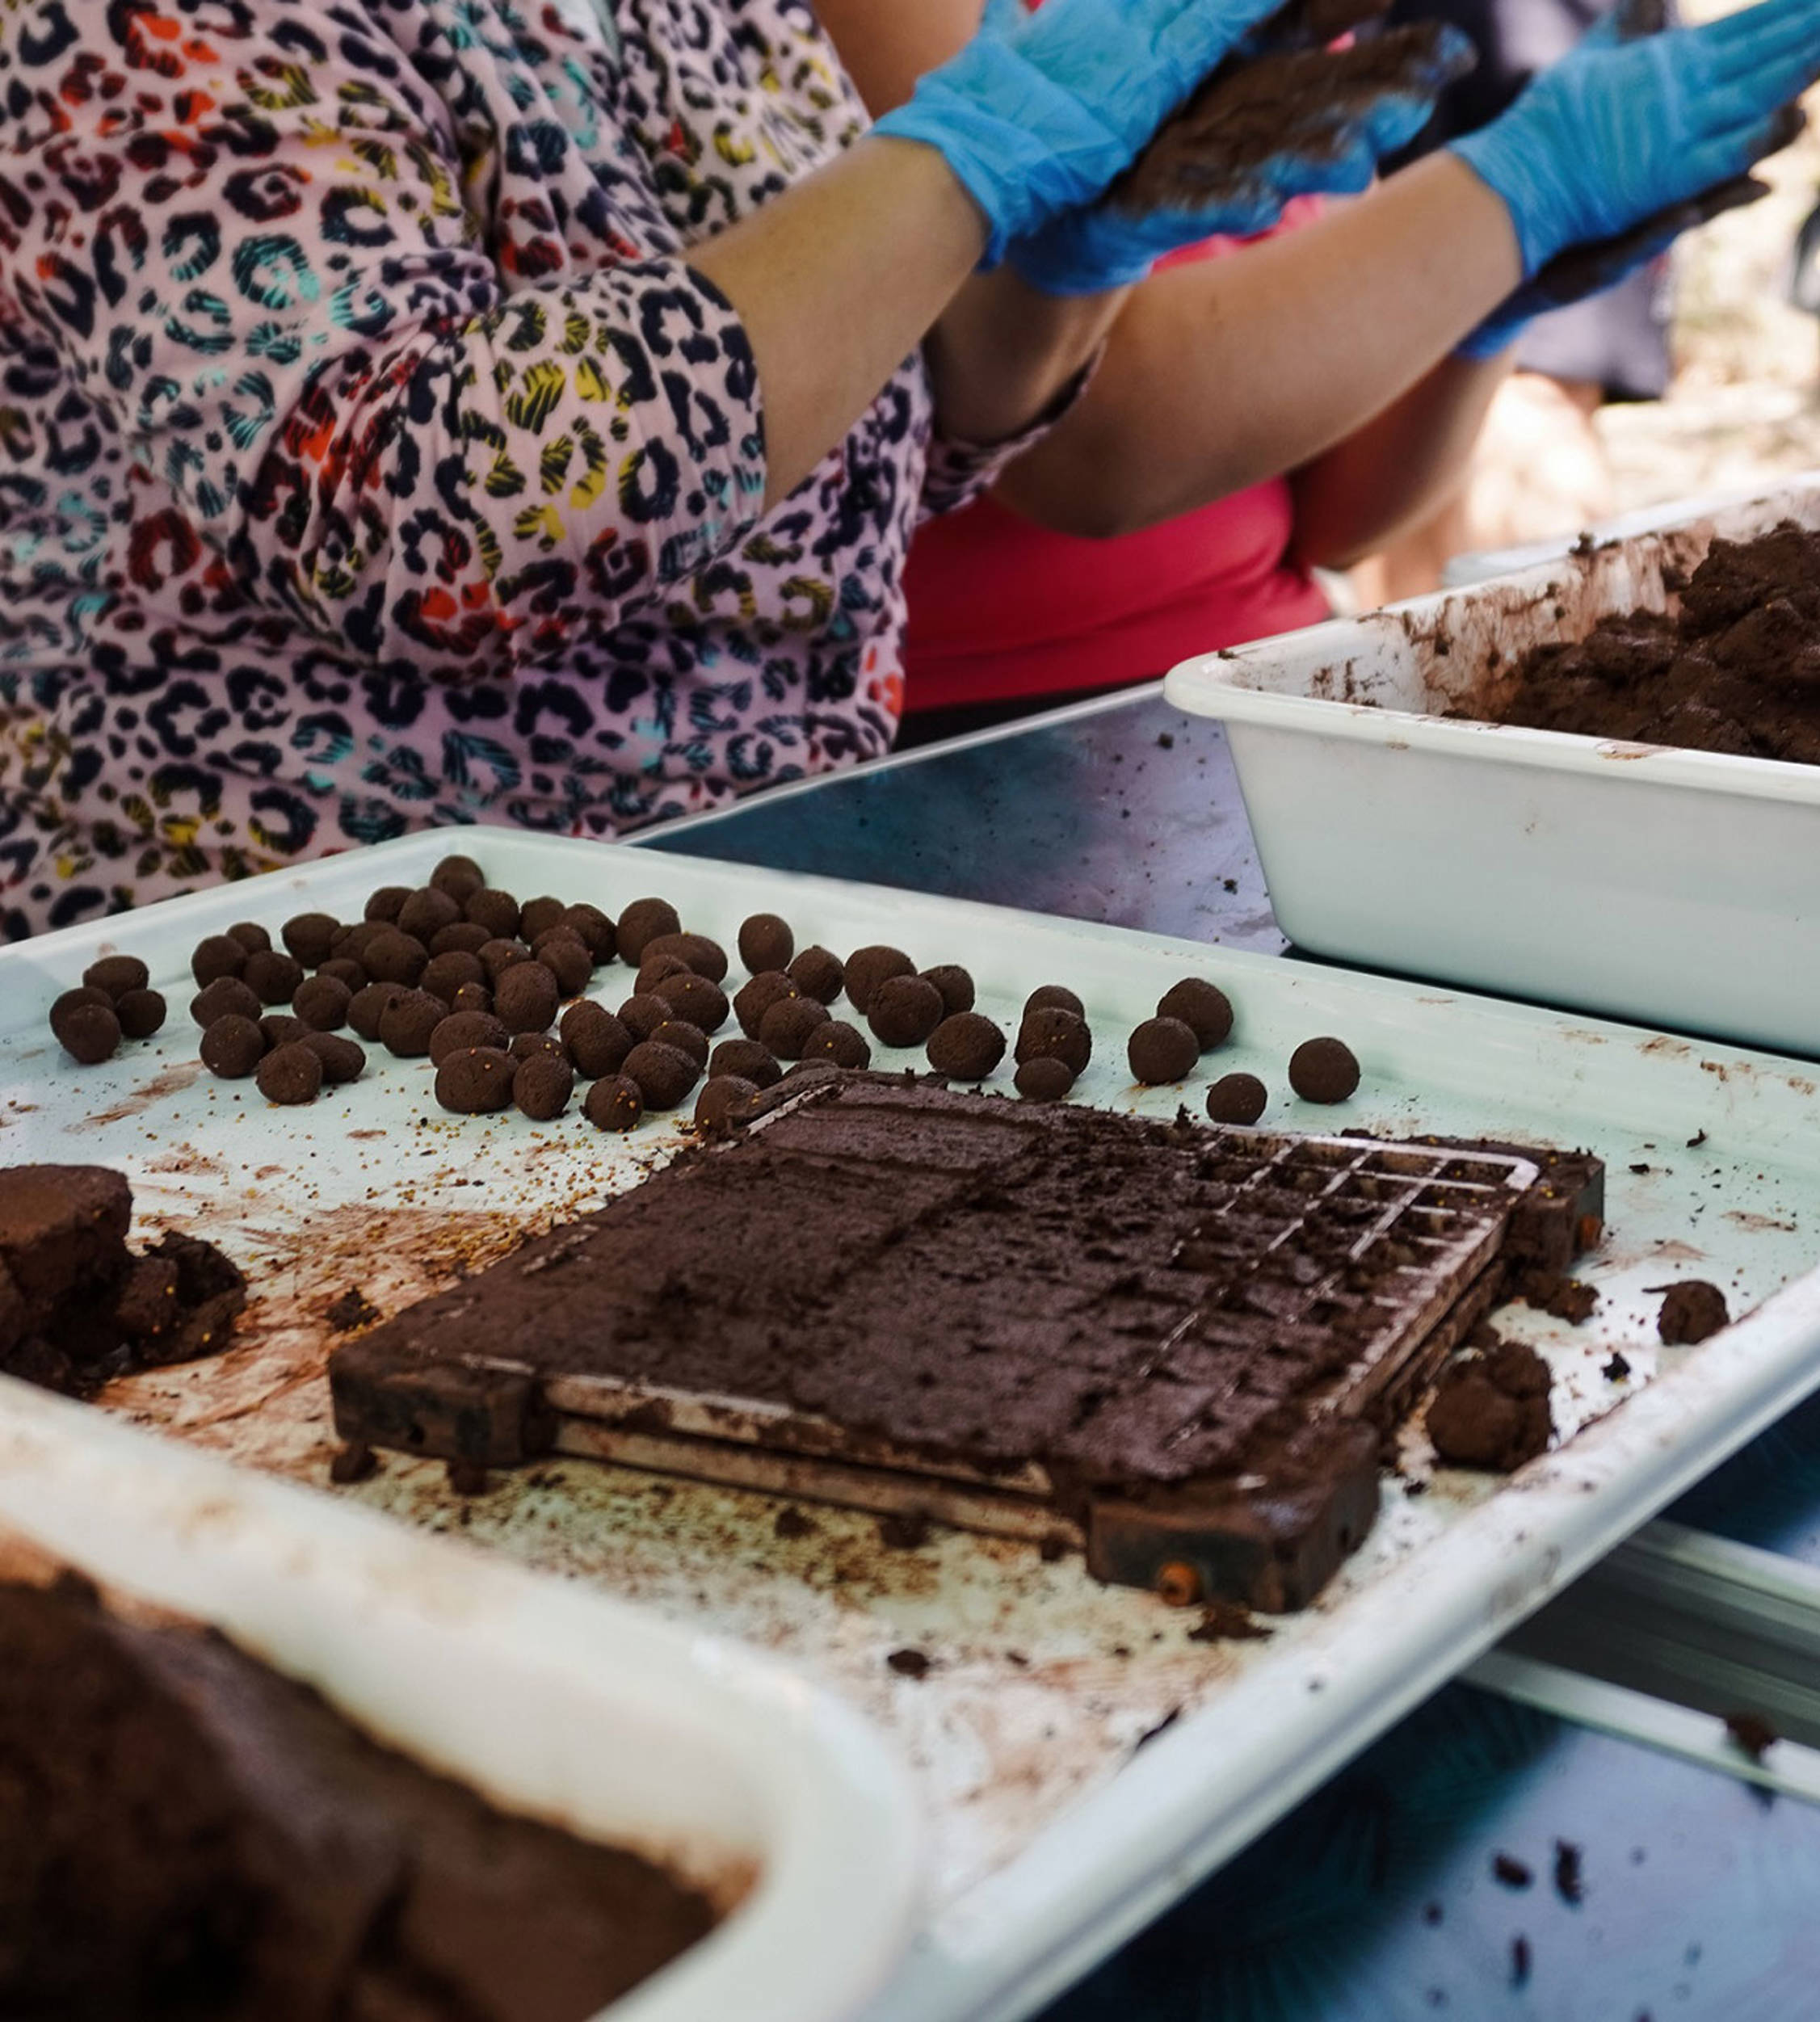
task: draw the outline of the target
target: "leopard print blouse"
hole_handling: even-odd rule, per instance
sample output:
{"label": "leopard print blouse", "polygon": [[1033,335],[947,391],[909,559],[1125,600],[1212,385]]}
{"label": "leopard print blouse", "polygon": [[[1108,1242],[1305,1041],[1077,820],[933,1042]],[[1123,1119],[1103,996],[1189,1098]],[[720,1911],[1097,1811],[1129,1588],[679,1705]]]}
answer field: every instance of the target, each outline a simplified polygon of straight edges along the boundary
{"label": "leopard print blouse", "polygon": [[890,742],[900,701],[901,561],[918,515],[965,502],[1023,442],[987,452],[935,438],[925,370],[907,360],[836,452],[767,515],[762,393],[739,320],[686,254],[851,142],[864,115],[803,0],[0,0],[0,938],[19,936],[430,824],[483,822],[602,837],[879,754]]}

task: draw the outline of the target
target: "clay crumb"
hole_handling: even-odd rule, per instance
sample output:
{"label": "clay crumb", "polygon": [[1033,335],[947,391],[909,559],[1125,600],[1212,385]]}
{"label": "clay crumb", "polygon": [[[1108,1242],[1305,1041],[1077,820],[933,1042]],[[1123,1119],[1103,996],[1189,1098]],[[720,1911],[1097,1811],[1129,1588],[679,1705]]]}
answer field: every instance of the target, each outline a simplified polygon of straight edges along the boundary
{"label": "clay crumb", "polygon": [[1553,1869],[1553,1884],[1562,1901],[1576,1907],[1583,1901],[1583,1884],[1582,1873],[1582,1849],[1578,1844],[1557,1838]]}
{"label": "clay crumb", "polygon": [[329,1467],[330,1480],[338,1486],[359,1482],[372,1476],[377,1469],[378,1461],[371,1448],[364,1441],[354,1440],[339,1448],[331,1458]]}
{"label": "clay crumb", "polygon": [[1491,1864],[1491,1871],[1494,1878],[1504,1886],[1515,1890],[1525,1890],[1532,1885],[1533,1873],[1528,1864],[1504,1852],[1499,1851],[1494,1854]]}
{"label": "clay crumb", "polygon": [[1772,1724],[1761,1714],[1749,1711],[1737,1711],[1724,1716],[1725,1728],[1730,1741],[1755,1762],[1760,1762],[1767,1749],[1780,1738]]}
{"label": "clay crumb", "polygon": [[915,1680],[922,1680],[932,1667],[932,1661],[924,1652],[914,1648],[906,1647],[893,1651],[885,1658],[887,1667],[900,1675]]}
{"label": "clay crumb", "polygon": [[1593,1288],[1578,1280],[1534,1269],[1524,1274],[1518,1293],[1528,1305],[1575,1326],[1583,1323],[1596,1309],[1599,1297]]}
{"label": "clay crumb", "polygon": [[1631,1373],[1632,1365],[1620,1351],[1615,1350],[1602,1368],[1602,1373],[1608,1381],[1615,1382],[1626,1379]]}
{"label": "clay crumb", "polygon": [[1044,1563],[1054,1563],[1066,1556],[1070,1549],[1070,1541],[1061,1533],[1053,1532],[1045,1534],[1039,1545],[1039,1555]]}
{"label": "clay crumb", "polygon": [[1709,1281],[1689,1279],[1664,1287],[1646,1288],[1665,1294],[1658,1318],[1658,1334],[1667,1345],[1692,1345],[1700,1343],[1730,1324],[1730,1317],[1723,1293]]}
{"label": "clay crumb", "polygon": [[777,1512],[773,1526],[774,1535],[780,1541],[797,1541],[817,1533],[819,1527],[811,1517],[794,1505],[786,1505]]}
{"label": "clay crumb", "polygon": [[1511,1983],[1514,1989],[1526,1986],[1530,1978],[1532,1965],[1531,1947],[1526,1936],[1519,1934],[1512,1939],[1511,1952]]}
{"label": "clay crumb", "polygon": [[486,1493],[490,1486],[488,1472],[483,1462],[460,1457],[449,1460],[447,1465],[448,1484],[452,1491],[462,1496],[476,1496]]}
{"label": "clay crumb", "polygon": [[1133,1753],[1139,1751],[1175,1726],[1181,1717],[1182,1708],[1178,1705],[1171,1709],[1158,1721],[1139,1736],[1133,1747]]}
{"label": "clay crumb", "polygon": [[1424,1906],[1422,1912],[1423,1922],[1431,1926],[1438,1926],[1443,1921],[1443,1907],[1438,1901],[1431,1901]]}
{"label": "clay crumb", "polygon": [[1640,1175],[1649,1175],[1652,1171],[1652,1167],[1646,1162],[1632,1162],[1629,1169],[1632,1174]]}
{"label": "clay crumb", "polygon": [[1256,1621],[1246,1608],[1241,1604],[1224,1599],[1216,1600],[1204,1607],[1200,1624],[1188,1632],[1188,1641],[1210,1643],[1227,1641],[1259,1640],[1268,1638],[1273,1633],[1270,1628]]}
{"label": "clay crumb", "polygon": [[1166,732],[1158,733],[1156,741],[1158,748],[1164,750],[1173,750],[1175,740],[1172,734]]}
{"label": "clay crumb", "polygon": [[330,1327],[337,1333],[348,1332],[374,1323],[381,1315],[359,1287],[348,1287],[328,1305],[325,1316]]}
{"label": "clay crumb", "polygon": [[928,1542],[931,1526],[927,1514],[918,1511],[888,1512],[878,1520],[877,1530],[881,1544],[889,1549],[910,1551],[918,1550]]}
{"label": "clay crumb", "polygon": [[1704,1145],[1707,1141],[1708,1133],[1702,1128],[1695,1135],[1686,1141],[1686,1149],[1696,1149]]}

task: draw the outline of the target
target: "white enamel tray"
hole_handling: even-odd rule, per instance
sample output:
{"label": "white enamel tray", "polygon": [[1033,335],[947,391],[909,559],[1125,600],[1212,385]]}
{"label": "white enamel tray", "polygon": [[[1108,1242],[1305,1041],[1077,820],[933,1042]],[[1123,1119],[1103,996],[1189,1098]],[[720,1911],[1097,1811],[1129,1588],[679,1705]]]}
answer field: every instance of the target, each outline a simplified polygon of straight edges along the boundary
{"label": "white enamel tray", "polygon": [[[729,944],[746,914],[772,910],[842,952],[877,939],[973,969],[983,1008],[1007,1024],[1035,984],[1066,982],[1085,998],[1097,1043],[1082,1098],[1166,1116],[1229,1069],[1257,1071],[1275,1092],[1267,1125],[1507,1137],[1591,1146],[1608,1162],[1608,1237],[1585,1270],[1602,1303],[1583,1329],[1513,1307],[1498,1322],[1549,1356],[1564,1443],[1507,1483],[1431,1468],[1419,1432],[1403,1457],[1419,1495],[1390,1478],[1378,1528],[1316,1608],[1254,1642],[1196,1642],[1196,1620],[1020,1545],[938,1531],[923,1550],[887,1549],[872,1519],[821,1509],[808,1536],[779,1537],[770,1499],[569,1460],[498,1478],[487,1495],[455,1496],[439,1465],[389,1457],[380,1476],[335,1497],[468,1536],[700,1629],[762,1645],[876,1720],[910,1761],[931,1831],[927,1924],[866,2022],[935,2022],[1027,2014],[1820,1380],[1820,1082],[1789,1062],[1356,974],[938,898],[576,842],[469,830],[458,841],[521,897],[549,890],[615,910],[646,892],[669,896],[689,923]],[[376,1054],[368,1079],[309,1109],[283,1111],[195,1070],[183,968],[197,938],[246,916],[275,926],[307,906],[353,914],[376,885],[421,881],[449,843],[430,835],[0,953],[0,1157],[107,1162],[132,1175],[144,1227],[175,1222],[216,1237],[250,1267],[257,1293],[237,1348],[221,1360],[133,1378],[108,1394],[114,1409],[254,1468],[323,1485],[332,1442],[323,1375],[328,1302],[352,1283],[388,1313],[559,1214],[590,1205],[683,1140],[674,1121],[609,1141],[574,1112],[552,1125],[444,1116],[431,1101],[428,1066]],[[178,1006],[160,1038],[92,1070],[63,1060],[41,1022],[51,996],[111,944],[144,954]],[[1238,1007],[1234,1039],[1184,1088],[1137,1091],[1125,1078],[1124,1036],[1184,974],[1216,979]],[[1666,1351],[1654,1343],[1655,1286],[1691,1275],[1716,1279],[1745,1320],[1696,1349]],[[1323,1032],[1348,1039],[1364,1066],[1353,1102],[1320,1111],[1286,1098],[1283,1066],[1296,1043]],[[931,1660],[918,1679],[887,1662],[907,1647]],[[596,979],[608,1003],[629,987],[623,967]],[[1620,1348],[1632,1374],[1604,1373]]]}

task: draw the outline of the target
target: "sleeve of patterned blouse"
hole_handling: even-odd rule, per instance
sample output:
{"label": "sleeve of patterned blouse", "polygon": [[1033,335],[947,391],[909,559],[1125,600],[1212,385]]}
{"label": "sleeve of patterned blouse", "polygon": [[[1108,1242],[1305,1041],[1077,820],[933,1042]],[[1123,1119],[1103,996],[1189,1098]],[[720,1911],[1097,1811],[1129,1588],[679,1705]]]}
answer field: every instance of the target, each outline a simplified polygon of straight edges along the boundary
{"label": "sleeve of patterned blouse", "polygon": [[655,190],[662,170],[632,137],[598,146],[617,72],[611,48],[532,51],[532,11],[410,6],[63,3],[15,16],[0,238],[23,317],[116,424],[153,504],[131,544],[131,573],[153,585],[199,540],[251,595],[380,667],[396,661],[432,679],[538,663],[559,648],[578,607],[611,622],[658,595],[738,538],[762,508],[766,467],[755,374],[742,325],[721,294],[689,267]]}

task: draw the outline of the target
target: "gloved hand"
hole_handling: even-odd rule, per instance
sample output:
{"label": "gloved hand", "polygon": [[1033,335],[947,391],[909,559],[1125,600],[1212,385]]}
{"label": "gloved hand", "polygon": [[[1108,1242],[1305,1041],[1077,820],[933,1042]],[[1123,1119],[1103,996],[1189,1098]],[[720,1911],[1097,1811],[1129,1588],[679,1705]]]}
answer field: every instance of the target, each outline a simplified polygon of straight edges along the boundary
{"label": "gloved hand", "polygon": [[1614,239],[1740,175],[1787,134],[1780,110],[1820,74],[1820,0],[1761,0],[1761,3],[1711,23],[1625,40],[1629,23],[1615,16],[1599,24],[1570,55],[1534,80],[1505,114],[1450,146],[1507,204],[1516,233],[1527,280],[1567,248]]}
{"label": "gloved hand", "polygon": [[910,100],[881,119],[875,132],[935,146],[983,212],[990,231],[984,264],[996,265],[1009,241],[1030,234],[1056,214],[1091,202],[1133,161],[1158,128],[1250,29],[1271,13],[1277,0],[1052,0],[1039,13],[982,31],[956,56],[921,78]]}
{"label": "gloved hand", "polygon": [[1369,184],[1381,157],[1406,143],[1426,124],[1440,90],[1472,66],[1471,46],[1452,28],[1419,23],[1348,49],[1284,48],[1248,61],[1229,61],[1158,133],[1135,165],[1096,204],[1064,213],[1010,249],[1010,264],[1035,287],[1056,296],[1095,292],[1141,280],[1160,256],[1215,234],[1250,236],[1274,225],[1290,199],[1312,191],[1358,191]]}

